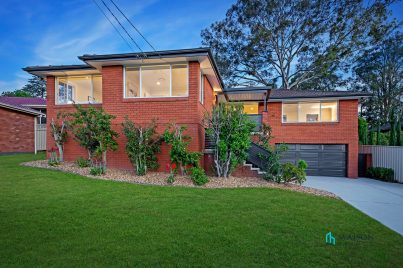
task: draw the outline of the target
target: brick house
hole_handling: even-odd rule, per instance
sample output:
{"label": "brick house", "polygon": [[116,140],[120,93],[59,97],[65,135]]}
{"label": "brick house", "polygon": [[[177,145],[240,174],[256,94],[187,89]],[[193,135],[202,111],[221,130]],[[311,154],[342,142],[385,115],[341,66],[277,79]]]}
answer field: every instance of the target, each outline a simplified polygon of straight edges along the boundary
{"label": "brick house", "polygon": [[[45,78],[47,82],[47,115],[50,120],[60,112],[74,111],[73,102],[86,106],[91,105],[104,108],[106,112],[116,116],[112,123],[114,128],[120,135],[118,140],[119,150],[108,153],[108,167],[131,169],[132,166],[125,152],[125,138],[121,131],[121,124],[126,116],[137,123],[148,123],[153,119],[157,119],[157,131],[162,132],[168,123],[173,122],[187,126],[187,134],[193,138],[189,149],[193,151],[205,152],[205,133],[202,121],[205,112],[211,111],[215,102],[244,102],[245,112],[260,125],[265,122],[273,126],[274,143],[288,143],[289,149],[284,157],[284,161],[295,161],[299,159],[306,159],[310,168],[307,174],[357,177],[358,137],[357,129],[358,101],[363,95],[358,93],[346,92],[322,92],[282,90],[273,90],[263,87],[237,88],[225,88],[210,49],[204,48],[152,52],[102,55],[85,55],[78,57],[86,64],[78,65],[46,66],[35,66],[23,68],[28,72]],[[70,137],[65,146],[65,159],[70,162],[87,153]],[[158,158],[161,172],[169,159],[169,148],[163,144]],[[205,157],[200,160],[207,170],[210,163],[207,152]],[[48,132],[47,148],[55,146]]]}
{"label": "brick house", "polygon": [[40,149],[38,143],[39,137],[37,137],[39,131],[37,131],[39,127],[46,123],[46,100],[39,98],[17,97],[12,97],[0,96],[0,154],[17,153],[26,153],[35,152]]}

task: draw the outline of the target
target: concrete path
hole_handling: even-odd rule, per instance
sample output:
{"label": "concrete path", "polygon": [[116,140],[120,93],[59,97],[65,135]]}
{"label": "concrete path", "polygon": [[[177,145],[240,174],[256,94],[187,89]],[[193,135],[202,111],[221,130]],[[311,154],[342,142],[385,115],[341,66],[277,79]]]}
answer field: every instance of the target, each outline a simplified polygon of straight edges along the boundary
{"label": "concrete path", "polygon": [[365,178],[353,179],[333,177],[315,176],[307,176],[307,180],[303,185],[318,189],[326,190],[335,194],[356,208],[393,230],[403,235],[403,184],[389,183]]}

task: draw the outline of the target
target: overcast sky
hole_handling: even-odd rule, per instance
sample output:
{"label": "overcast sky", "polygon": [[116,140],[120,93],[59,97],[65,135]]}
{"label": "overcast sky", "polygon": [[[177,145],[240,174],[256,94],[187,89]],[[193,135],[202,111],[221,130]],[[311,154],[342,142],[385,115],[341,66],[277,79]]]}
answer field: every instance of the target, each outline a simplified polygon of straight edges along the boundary
{"label": "overcast sky", "polygon": [[[80,63],[76,56],[86,54],[97,54],[131,52],[129,48],[99,10],[92,0],[26,0],[22,1],[12,0],[1,0],[2,5],[0,12],[0,92],[20,88],[26,83],[29,75],[20,69],[26,66],[39,65],[75,64]],[[187,0],[180,1],[176,0],[114,0],[124,11],[157,50],[201,47],[200,31],[216,21],[224,18],[227,10],[236,0],[205,0],[201,1]],[[401,21],[403,16],[403,8],[401,3],[393,6],[393,12]],[[145,51],[151,50],[140,39],[126,22],[125,25],[141,45]],[[96,1],[102,6],[101,0]]]}

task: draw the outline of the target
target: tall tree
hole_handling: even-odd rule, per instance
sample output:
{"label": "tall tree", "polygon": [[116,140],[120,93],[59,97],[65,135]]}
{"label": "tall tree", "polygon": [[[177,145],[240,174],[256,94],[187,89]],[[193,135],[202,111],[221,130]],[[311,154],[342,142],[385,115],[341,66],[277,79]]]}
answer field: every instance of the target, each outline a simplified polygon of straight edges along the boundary
{"label": "tall tree", "polygon": [[362,56],[358,59],[357,63],[353,70],[355,75],[355,88],[372,94],[372,98],[364,99],[363,106],[363,114],[367,119],[372,128],[379,128],[381,125],[395,120],[400,121],[403,115],[403,109],[402,105],[403,97],[403,54],[402,35],[399,31],[387,37],[380,45],[378,45],[365,51]]}
{"label": "tall tree", "polygon": [[13,90],[15,91],[6,91],[1,94],[2,96],[23,97],[33,97],[46,98],[46,81],[39,77],[34,75],[31,75],[33,76],[29,79],[27,84],[22,87],[24,88]]}
{"label": "tall tree", "polygon": [[388,14],[387,7],[391,1],[385,0],[366,1],[361,0],[238,0],[228,11],[224,20],[214,23],[208,28],[202,31],[203,44],[212,47],[224,78],[229,85],[255,85],[280,86],[285,89],[296,88],[306,88],[328,90],[337,86],[342,77],[340,71],[347,70],[350,57],[359,49],[365,45],[366,41],[382,31]]}
{"label": "tall tree", "polygon": [[45,98],[46,96],[46,81],[41,78],[37,76],[33,75],[28,81],[28,82],[21,90],[28,93],[33,97]]}

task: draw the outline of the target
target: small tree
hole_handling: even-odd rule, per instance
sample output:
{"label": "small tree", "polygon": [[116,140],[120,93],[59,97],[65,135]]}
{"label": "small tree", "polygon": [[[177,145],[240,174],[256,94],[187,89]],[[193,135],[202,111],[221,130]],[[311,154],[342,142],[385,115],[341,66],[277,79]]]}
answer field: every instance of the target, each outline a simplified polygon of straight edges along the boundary
{"label": "small tree", "polygon": [[88,158],[92,161],[96,157],[102,157],[102,164],[105,168],[107,163],[106,154],[108,150],[117,150],[117,143],[115,139],[119,136],[111,127],[111,120],[115,118],[115,116],[106,113],[102,108],[98,109],[92,106],[87,109],[82,108],[80,105],[75,105],[76,111],[68,115],[72,118],[71,123],[72,130],[78,143],[88,151]]}
{"label": "small tree", "polygon": [[171,123],[164,132],[163,136],[165,142],[171,146],[170,154],[171,162],[176,164],[180,169],[182,175],[187,173],[187,169],[189,166],[198,167],[199,163],[200,153],[198,152],[189,152],[187,148],[191,141],[191,137],[182,133],[186,130],[186,127]]}
{"label": "small tree", "polygon": [[205,117],[206,129],[208,135],[212,138],[214,146],[214,168],[218,177],[228,177],[234,168],[245,160],[247,156],[247,151],[251,142],[251,134],[255,126],[255,123],[249,119],[247,115],[243,111],[243,104],[228,104],[220,103],[214,107],[211,114],[207,113]]}
{"label": "small tree", "polygon": [[62,162],[64,161],[64,144],[67,139],[67,122],[63,120],[62,121],[61,123],[55,122],[53,118],[50,124],[51,130],[51,134],[54,139],[54,140],[59,152],[59,161]]}
{"label": "small tree", "polygon": [[148,169],[154,169],[158,168],[158,163],[157,159],[156,154],[160,152],[161,138],[156,132],[156,125],[154,120],[148,126],[144,127],[137,125],[131,121],[126,117],[124,123],[122,123],[123,132],[127,139],[126,151],[132,164],[135,166],[137,175],[145,175]]}

